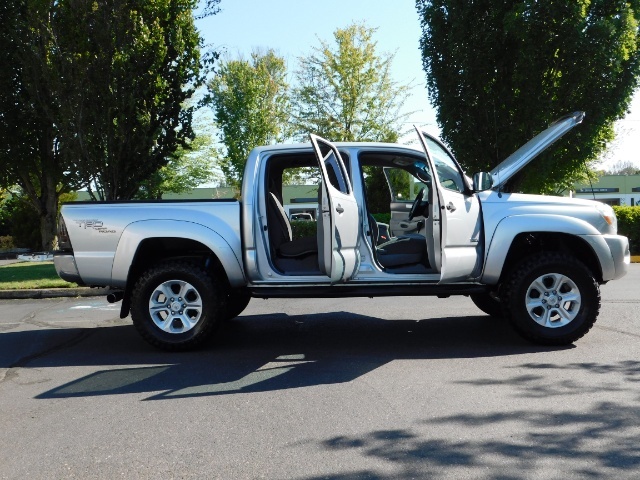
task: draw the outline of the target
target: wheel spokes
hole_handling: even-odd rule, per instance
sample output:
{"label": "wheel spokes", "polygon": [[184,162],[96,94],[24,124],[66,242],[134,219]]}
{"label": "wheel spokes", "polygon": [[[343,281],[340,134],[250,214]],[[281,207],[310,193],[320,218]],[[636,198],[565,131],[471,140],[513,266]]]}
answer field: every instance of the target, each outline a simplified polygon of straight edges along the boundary
{"label": "wheel spokes", "polygon": [[202,316],[203,306],[202,298],[196,288],[184,280],[169,280],[157,286],[150,296],[149,303],[149,313],[155,325],[164,332],[172,334],[178,334],[186,332],[194,328]]}
{"label": "wheel spokes", "polygon": [[580,292],[575,282],[565,275],[557,273],[548,273],[533,280],[528,288],[525,301],[525,306],[531,318],[540,325],[551,328],[562,327],[574,320],[580,310],[581,300]]}

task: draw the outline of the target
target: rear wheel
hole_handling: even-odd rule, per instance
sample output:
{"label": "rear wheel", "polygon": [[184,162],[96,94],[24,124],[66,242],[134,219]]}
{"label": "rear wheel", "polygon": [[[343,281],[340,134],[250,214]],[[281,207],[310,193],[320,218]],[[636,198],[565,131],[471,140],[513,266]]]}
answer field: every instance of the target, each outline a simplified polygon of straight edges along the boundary
{"label": "rear wheel", "polygon": [[224,306],[220,301],[219,289],[203,269],[190,263],[179,261],[170,261],[152,268],[143,274],[136,283],[132,292],[131,317],[136,328],[145,340],[154,346],[167,350],[188,350],[200,345],[211,336],[224,313]]}
{"label": "rear wheel", "polygon": [[563,345],[572,343],[586,334],[596,321],[600,307],[600,294],[599,287],[593,275],[585,265],[570,255],[556,252],[543,252],[523,260],[513,271],[505,285],[502,296],[504,314],[520,334],[533,342],[548,345]]}

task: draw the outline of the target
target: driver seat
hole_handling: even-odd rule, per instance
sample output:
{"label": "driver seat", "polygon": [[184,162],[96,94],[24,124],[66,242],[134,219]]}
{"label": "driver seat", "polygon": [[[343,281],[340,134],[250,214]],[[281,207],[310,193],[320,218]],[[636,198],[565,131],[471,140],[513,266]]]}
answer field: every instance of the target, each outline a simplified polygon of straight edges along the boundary
{"label": "driver seat", "polygon": [[378,227],[375,219],[370,213],[368,216],[369,223],[369,227],[371,231],[373,244],[378,262],[385,268],[389,268],[417,264],[422,262],[426,253],[426,240],[424,236],[420,234],[407,234],[392,238],[388,241],[377,245],[378,233]]}

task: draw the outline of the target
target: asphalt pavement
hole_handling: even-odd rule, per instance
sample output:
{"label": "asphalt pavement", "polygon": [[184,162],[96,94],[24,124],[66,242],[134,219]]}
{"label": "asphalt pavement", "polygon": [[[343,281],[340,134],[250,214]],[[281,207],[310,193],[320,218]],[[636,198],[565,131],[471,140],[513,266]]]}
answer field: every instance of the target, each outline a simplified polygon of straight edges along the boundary
{"label": "asphalt pavement", "polygon": [[640,265],[632,265],[627,277],[602,287],[602,310],[594,329],[574,345],[561,348],[540,347],[522,340],[507,324],[484,315],[464,296],[445,299],[412,297],[364,299],[253,299],[241,317],[225,325],[211,343],[197,352],[171,354],[153,349],[139,337],[129,319],[118,319],[119,304],[108,304],[102,297],[0,300],[0,479],[49,479],[182,478],[331,480],[442,478],[496,479],[639,478],[640,466]]}

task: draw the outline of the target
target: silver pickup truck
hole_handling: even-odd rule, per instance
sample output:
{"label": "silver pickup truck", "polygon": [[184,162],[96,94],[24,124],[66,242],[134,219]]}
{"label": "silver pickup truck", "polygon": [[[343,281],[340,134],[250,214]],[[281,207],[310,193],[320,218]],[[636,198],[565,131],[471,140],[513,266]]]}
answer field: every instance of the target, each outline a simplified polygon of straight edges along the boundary
{"label": "silver pickup truck", "polygon": [[[130,314],[137,330],[150,344],[173,351],[197,347],[214,333],[218,323],[239,315],[252,297],[436,296],[467,295],[486,314],[507,318],[519,333],[533,342],[550,345],[568,344],[582,337],[594,325],[600,309],[599,285],[624,276],[630,260],[628,238],[617,235],[617,220],[610,205],[572,198],[503,193],[504,183],[543,150],[583,120],[584,113],[578,112],[561,118],[506,159],[491,172],[467,177],[451,153],[439,140],[415,129],[421,148],[383,143],[331,143],[312,134],[310,144],[264,146],[252,150],[245,168],[241,200],[122,202],[77,202],[63,205],[59,225],[59,249],[53,257],[58,274],[64,279],[88,286],[110,286],[109,302],[122,301],[121,318]],[[316,235],[294,237],[283,202],[283,184],[294,175],[306,177],[316,210]],[[382,193],[367,180],[375,177],[387,179],[390,219],[383,236],[369,209],[369,199]]]}

